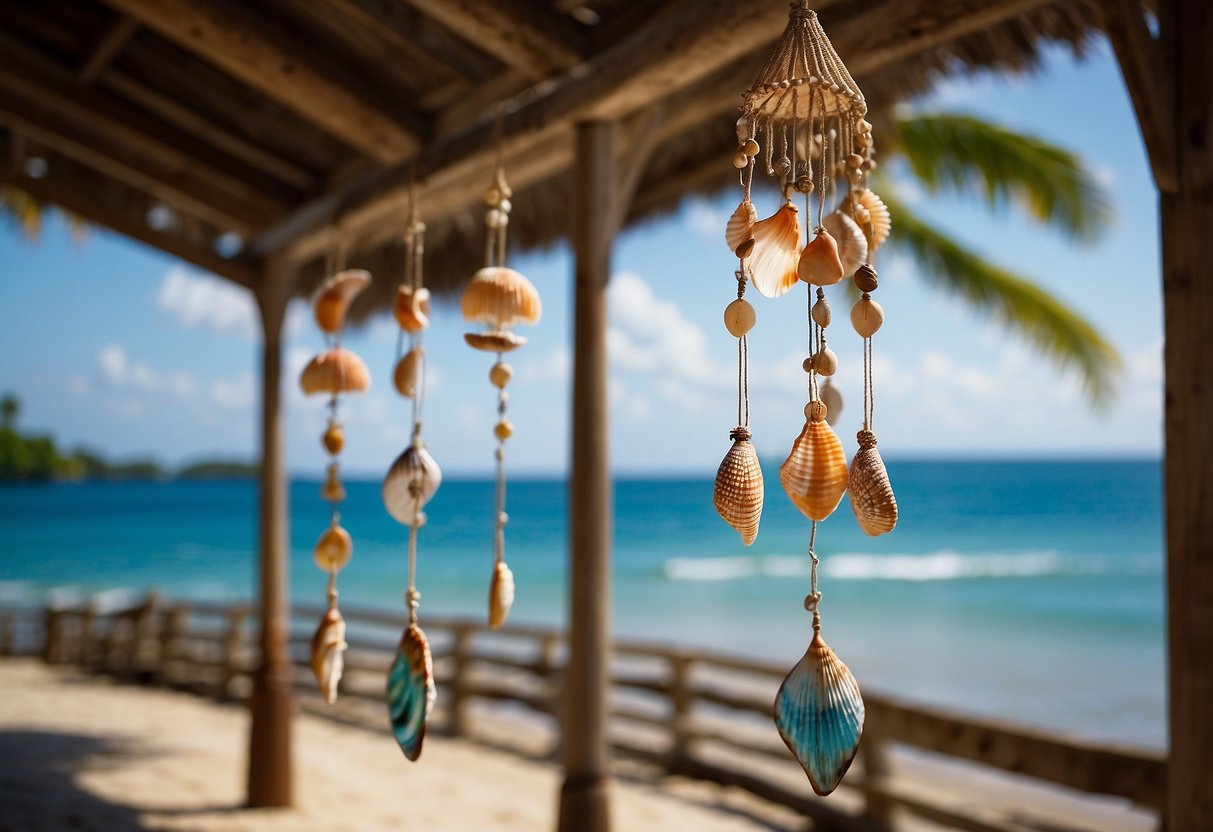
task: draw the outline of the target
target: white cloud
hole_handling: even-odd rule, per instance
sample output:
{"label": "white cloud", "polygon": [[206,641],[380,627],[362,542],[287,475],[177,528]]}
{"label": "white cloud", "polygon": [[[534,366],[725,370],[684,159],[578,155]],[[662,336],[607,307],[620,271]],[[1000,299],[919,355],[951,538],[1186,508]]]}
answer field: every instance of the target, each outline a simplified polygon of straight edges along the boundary
{"label": "white cloud", "polygon": [[97,359],[102,379],[113,388],[129,388],[144,392],[167,392],[183,399],[191,398],[198,387],[196,381],[190,373],[183,371],[157,371],[144,361],[131,359],[120,344],[108,344],[98,352]]}
{"label": "white cloud", "polygon": [[218,379],[212,382],[208,390],[211,401],[224,408],[237,409],[247,409],[253,405],[255,397],[255,384],[253,374],[246,373],[233,380]]}
{"label": "white cloud", "polygon": [[712,203],[702,199],[694,199],[689,202],[684,210],[687,223],[696,234],[706,237],[719,237],[723,239],[725,226],[728,218],[717,209]]}
{"label": "white cloud", "polygon": [[232,334],[252,341],[258,331],[256,306],[250,292],[229,282],[208,275],[191,272],[180,266],[174,266],[167,272],[155,298],[157,308],[175,316],[180,326],[198,328],[221,334]]}
{"label": "white cloud", "polygon": [[112,344],[103,348],[98,354],[97,359],[104,379],[108,382],[115,385],[122,384],[125,380],[127,372],[127,362],[125,350],[120,345]]}
{"label": "white cloud", "polygon": [[541,358],[523,363],[519,368],[519,381],[526,384],[545,383],[551,383],[562,386],[567,384],[571,378],[572,356],[568,345],[563,343]]}

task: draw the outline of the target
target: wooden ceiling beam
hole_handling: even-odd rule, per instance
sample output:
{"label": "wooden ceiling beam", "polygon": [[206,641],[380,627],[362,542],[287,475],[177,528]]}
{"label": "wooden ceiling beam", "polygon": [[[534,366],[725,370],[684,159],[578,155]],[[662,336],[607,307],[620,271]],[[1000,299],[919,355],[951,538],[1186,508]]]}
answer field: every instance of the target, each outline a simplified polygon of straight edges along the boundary
{"label": "wooden ceiling beam", "polygon": [[119,15],[109,27],[104,31],[82,63],[78,73],[80,84],[87,85],[93,82],[109,65],[138,27],[138,22],[124,15]]}
{"label": "wooden ceiling beam", "polygon": [[243,14],[209,0],[104,0],[108,5],[138,20],[141,24],[218,67],[380,163],[391,164],[407,157],[419,148],[418,136],[410,127],[385,114],[382,107],[359,92],[337,82],[313,66],[304,55],[294,54],[264,33]]}

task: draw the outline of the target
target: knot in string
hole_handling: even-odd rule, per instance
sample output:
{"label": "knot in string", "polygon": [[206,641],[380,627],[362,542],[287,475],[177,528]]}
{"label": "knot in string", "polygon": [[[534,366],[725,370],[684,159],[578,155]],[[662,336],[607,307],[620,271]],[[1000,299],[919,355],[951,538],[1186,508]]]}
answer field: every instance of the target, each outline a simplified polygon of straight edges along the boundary
{"label": "knot in string", "polygon": [[875,448],[877,444],[877,439],[874,432],[864,428],[857,433],[857,441],[861,449],[868,449]]}
{"label": "knot in string", "polygon": [[729,434],[730,439],[737,441],[747,441],[752,438],[752,434],[748,427],[743,426],[739,426],[731,430]]}

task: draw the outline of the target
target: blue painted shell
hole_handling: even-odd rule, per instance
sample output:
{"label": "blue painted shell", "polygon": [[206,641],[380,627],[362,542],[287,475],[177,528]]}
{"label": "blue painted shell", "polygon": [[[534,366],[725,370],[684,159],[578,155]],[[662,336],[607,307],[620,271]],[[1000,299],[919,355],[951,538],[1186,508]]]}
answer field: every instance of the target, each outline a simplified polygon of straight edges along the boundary
{"label": "blue painted shell", "polygon": [[427,721],[436,698],[431,652],[424,632],[414,624],[405,630],[387,680],[387,695],[390,717],[395,737],[405,756],[415,762],[420,756]]}
{"label": "blue painted shell", "polygon": [[816,633],[805,655],[786,677],[776,696],[774,707],[776,725],[785,743],[803,767],[815,792],[822,797],[830,794],[841,781],[857,752],[864,721],[865,709],[855,677]]}

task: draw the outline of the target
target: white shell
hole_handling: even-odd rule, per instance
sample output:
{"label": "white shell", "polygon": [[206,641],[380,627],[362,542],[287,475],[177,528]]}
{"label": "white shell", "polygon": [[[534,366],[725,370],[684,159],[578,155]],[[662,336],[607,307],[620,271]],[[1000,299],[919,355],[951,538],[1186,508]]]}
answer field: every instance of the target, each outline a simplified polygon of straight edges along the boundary
{"label": "white shell", "polygon": [[858,225],[852,218],[842,211],[834,211],[824,218],[823,225],[836,241],[843,268],[844,277],[853,274],[858,267],[868,260],[868,247],[866,237]]}
{"label": "white shell", "polygon": [[332,704],[336,701],[339,682],[343,675],[344,664],[343,655],[348,646],[345,640],[346,624],[337,609],[329,609],[322,617],[313,637],[311,647],[311,666],[322,695],[327,704]]}
{"label": "white shell", "polygon": [[488,622],[491,629],[498,629],[504,624],[515,598],[515,581],[511,570],[503,560],[495,564],[490,583],[489,600],[489,613]]}
{"label": "white shell", "polygon": [[402,525],[414,525],[424,506],[433,496],[441,483],[442,477],[441,469],[423,444],[414,443],[404,450],[389,468],[382,485],[382,498],[388,513]]}
{"label": "white shell", "polygon": [[798,212],[794,205],[786,204],[770,217],[754,224],[752,231],[755,246],[748,260],[750,268],[750,279],[756,289],[764,296],[774,298],[786,293],[798,280],[797,272],[802,242],[801,227]]}
{"label": "white shell", "polygon": [[757,214],[756,209],[752,202],[746,200],[739,204],[727,223],[726,230],[726,242],[729,247],[730,251],[735,251],[737,247],[751,238],[753,226],[757,220]]}

